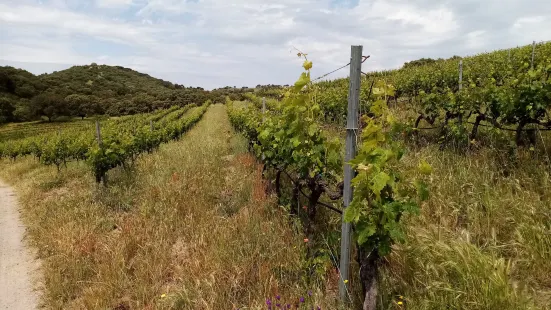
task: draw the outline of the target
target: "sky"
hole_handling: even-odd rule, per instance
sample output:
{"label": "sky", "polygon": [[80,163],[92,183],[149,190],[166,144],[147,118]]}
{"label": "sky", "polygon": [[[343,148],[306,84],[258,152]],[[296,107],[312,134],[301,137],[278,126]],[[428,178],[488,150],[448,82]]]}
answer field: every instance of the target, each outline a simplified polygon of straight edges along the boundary
{"label": "sky", "polygon": [[[351,45],[363,45],[364,55],[372,56],[363,64],[362,72],[398,68],[405,62],[425,57],[450,57],[454,55],[464,56],[499,49],[529,44],[533,41],[551,41],[551,0],[281,0],[277,1],[243,0],[0,0],[0,65],[8,65],[25,69],[36,74],[60,70],[73,66],[93,63],[125,66],[184,86],[200,86],[208,89],[227,86],[255,86],[259,84],[293,84],[300,74],[301,66],[296,49],[306,53],[313,64],[312,77],[319,76],[349,62]],[[349,71],[342,69],[327,78],[347,77]]]}

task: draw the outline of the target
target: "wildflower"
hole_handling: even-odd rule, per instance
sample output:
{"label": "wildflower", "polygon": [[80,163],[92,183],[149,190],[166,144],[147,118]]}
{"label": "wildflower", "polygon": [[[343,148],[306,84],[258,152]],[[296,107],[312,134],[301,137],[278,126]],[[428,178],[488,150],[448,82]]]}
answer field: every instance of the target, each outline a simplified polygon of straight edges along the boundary
{"label": "wildflower", "polygon": [[322,307],[318,306],[317,305],[316,310],[321,310],[321,308]]}
{"label": "wildflower", "polygon": [[300,297],[300,302],[303,303],[305,302],[305,298],[304,297]]}
{"label": "wildflower", "polygon": [[349,280],[344,280],[344,282],[343,280],[344,284],[348,284]]}
{"label": "wildflower", "polygon": [[403,299],[404,297],[401,295],[398,296],[399,299]]}
{"label": "wildflower", "polygon": [[165,298],[166,296],[166,294],[161,294],[160,296],[161,298]]}
{"label": "wildflower", "polygon": [[281,295],[277,295],[276,298],[278,300],[280,300],[281,297],[279,296]]}
{"label": "wildflower", "polygon": [[310,239],[306,238],[304,240],[305,243],[309,242],[309,240]]}
{"label": "wildflower", "polygon": [[277,303],[276,306],[276,307],[281,308],[281,304]]}
{"label": "wildflower", "polygon": [[288,310],[289,309],[291,308],[291,304],[287,304],[286,306]]}
{"label": "wildflower", "polygon": [[266,302],[266,303],[269,307],[272,303],[270,299],[267,299]]}
{"label": "wildflower", "polygon": [[398,301],[397,304],[399,305],[403,305],[403,302],[402,301]]}
{"label": "wildflower", "polygon": [[305,204],[303,207],[303,210],[307,210],[307,206]]}

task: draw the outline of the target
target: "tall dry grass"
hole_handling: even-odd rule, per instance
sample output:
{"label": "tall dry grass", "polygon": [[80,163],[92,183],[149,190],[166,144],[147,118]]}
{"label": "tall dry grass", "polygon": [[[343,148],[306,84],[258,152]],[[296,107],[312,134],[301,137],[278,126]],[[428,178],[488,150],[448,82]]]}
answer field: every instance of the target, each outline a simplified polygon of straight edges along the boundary
{"label": "tall dry grass", "polygon": [[396,296],[403,296],[408,309],[550,309],[551,305],[551,190],[549,166],[537,158],[528,150],[519,150],[518,160],[514,165],[504,159],[503,152],[490,148],[484,148],[465,154],[439,150],[436,145],[419,147],[411,146],[403,164],[412,168],[423,157],[434,167],[430,189],[431,199],[422,206],[420,216],[408,219],[409,232],[406,244],[396,247],[396,251],[389,259],[383,281],[384,285],[383,304],[397,306]]}
{"label": "tall dry grass", "polygon": [[110,186],[106,188],[96,186],[88,169],[84,163],[71,164],[59,174],[53,168],[41,166],[30,158],[12,162],[0,162],[0,176],[16,186],[23,208],[24,221],[29,229],[29,237],[37,248],[43,262],[45,287],[44,304],[49,309],[263,309],[267,299],[280,295],[283,302],[295,303],[311,289],[312,293],[305,304],[318,305],[325,309],[336,309],[334,290],[327,292],[325,283],[309,283],[304,279],[302,265],[305,249],[303,240],[283,210],[273,203],[273,199],[265,194],[265,186],[259,166],[246,151],[246,141],[235,135],[229,124],[224,106],[216,105],[211,107],[202,120],[181,141],[167,144],[154,154],[141,157],[132,171],[114,170],[110,176]]}

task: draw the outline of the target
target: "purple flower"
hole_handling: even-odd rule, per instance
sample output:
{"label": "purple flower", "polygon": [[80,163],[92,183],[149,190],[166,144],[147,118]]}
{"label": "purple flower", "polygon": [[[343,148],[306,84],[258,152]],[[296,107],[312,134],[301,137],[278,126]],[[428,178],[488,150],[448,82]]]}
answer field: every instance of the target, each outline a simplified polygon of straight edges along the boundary
{"label": "purple flower", "polygon": [[286,305],[287,309],[290,309],[292,307],[290,306],[292,305],[288,304]]}
{"label": "purple flower", "polygon": [[304,297],[300,297],[300,302],[303,303],[305,302],[305,298]]}
{"label": "purple flower", "polygon": [[280,300],[281,297],[279,296],[281,295],[277,295],[276,298],[278,300]]}
{"label": "purple flower", "polygon": [[270,299],[267,299],[266,302],[266,304],[270,306],[272,303]]}
{"label": "purple flower", "polygon": [[278,303],[277,302],[276,307],[281,308],[281,305]]}
{"label": "purple flower", "polygon": [[319,306],[318,305],[316,309],[318,310],[321,310],[321,307]]}

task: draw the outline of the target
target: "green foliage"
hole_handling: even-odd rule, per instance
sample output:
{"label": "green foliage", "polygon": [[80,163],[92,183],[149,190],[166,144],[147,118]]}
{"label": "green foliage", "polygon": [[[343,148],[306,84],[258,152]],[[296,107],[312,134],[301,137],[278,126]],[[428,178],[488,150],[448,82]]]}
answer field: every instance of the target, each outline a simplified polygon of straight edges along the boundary
{"label": "green foliage", "polygon": [[254,148],[258,156],[263,158],[263,162],[268,166],[280,170],[288,170],[296,172],[300,179],[313,178],[318,175],[335,179],[339,178],[338,171],[342,171],[340,149],[341,144],[337,141],[329,141],[322,133],[321,128],[317,121],[321,110],[316,101],[310,81],[310,70],[313,63],[305,59],[303,66],[305,70],[293,87],[288,90],[280,104],[274,101],[267,100],[268,112],[263,118],[258,110],[262,100],[255,96],[249,96],[254,103],[254,107],[242,108],[235,108],[228,98],[228,103],[230,120],[236,129],[244,133],[250,141],[254,142]]}
{"label": "green foliage", "polygon": [[31,100],[31,109],[35,115],[48,117],[47,118],[49,122],[56,118],[60,116],[68,115],[69,111],[67,106],[64,101],[63,98],[58,95],[51,93],[43,93],[38,95]]}
{"label": "green foliage", "polygon": [[0,67],[0,96],[8,99],[12,109],[17,110],[8,121],[20,121],[33,120],[43,116],[54,119],[60,116],[76,116],[83,117],[105,113],[114,116],[149,112],[159,109],[165,109],[174,105],[182,107],[189,104],[205,102],[214,95],[201,88],[187,87],[154,78],[148,75],[124,67],[93,64],[89,66],[74,66],[68,69],[52,73],[36,76],[26,71],[9,67]]}
{"label": "green foliage", "polygon": [[14,117],[15,107],[9,99],[5,97],[0,97],[0,124],[8,122],[13,120]]}
{"label": "green foliage", "polygon": [[[535,124],[551,128],[551,119],[548,112],[551,108],[551,42],[536,45],[533,67],[531,63],[532,45],[508,50],[501,50],[463,58],[463,81],[461,91],[459,87],[459,56],[444,60],[422,59],[406,64],[403,69],[369,73],[365,79],[370,83],[362,83],[361,103],[369,101],[371,81],[381,81],[395,87],[395,92],[384,96],[385,101],[400,97],[408,99],[407,108],[419,113],[419,121],[423,119],[432,124],[439,120],[443,129],[441,142],[463,147],[468,145],[469,136],[465,127],[469,117],[477,118],[476,124],[485,121],[497,128],[514,126],[521,130],[528,124]],[[334,81],[315,83],[320,92],[318,97],[324,118],[328,121],[343,122],[347,104],[347,78]],[[475,139],[478,126],[474,126],[469,139]]]}
{"label": "green foliage", "polygon": [[[141,153],[154,151],[162,143],[178,138],[199,121],[209,105],[208,101],[205,105],[198,107],[189,105],[184,108],[174,107],[151,114],[141,114],[127,117],[123,119],[101,122],[101,130],[102,146],[98,144],[93,126],[86,126],[78,127],[71,131],[56,131],[26,138],[12,140],[0,143],[0,158],[7,157],[14,159],[28,155],[33,155],[46,165],[54,165],[59,169],[68,162],[77,160],[85,160],[89,163],[98,183],[109,170],[119,166],[126,167],[129,162],[133,162]],[[79,94],[68,99],[76,102],[81,99]],[[154,124],[161,121],[159,125]],[[153,122],[153,129],[150,127]]]}
{"label": "green foliage", "polygon": [[[346,210],[344,217],[345,221],[353,223],[358,244],[367,250],[367,253],[375,252],[377,258],[390,254],[391,246],[396,242],[404,242],[405,233],[401,221],[404,213],[418,213],[417,201],[428,199],[428,191],[426,185],[420,180],[410,182],[401,178],[396,168],[397,163],[401,160],[404,151],[397,142],[391,138],[390,128],[392,127],[393,119],[389,113],[383,94],[392,95],[394,91],[392,87],[379,81],[373,90],[373,102],[370,110],[372,117],[365,117],[366,125],[362,132],[362,142],[359,147],[357,156],[351,161],[357,173],[356,177],[352,181],[354,189],[353,200]],[[420,173],[428,176],[433,170],[427,162],[423,161],[419,164]]]}

